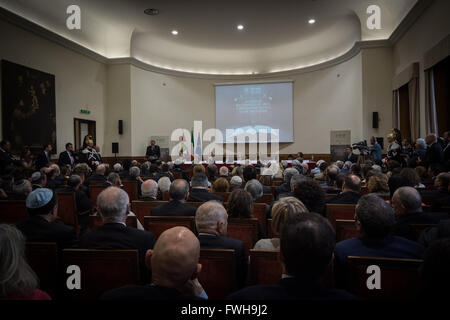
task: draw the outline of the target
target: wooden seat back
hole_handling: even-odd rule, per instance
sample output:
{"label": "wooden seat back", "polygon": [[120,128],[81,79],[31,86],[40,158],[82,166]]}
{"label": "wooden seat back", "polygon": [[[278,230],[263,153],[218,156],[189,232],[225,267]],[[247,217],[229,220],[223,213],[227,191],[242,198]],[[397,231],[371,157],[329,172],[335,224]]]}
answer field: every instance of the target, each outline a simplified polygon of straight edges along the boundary
{"label": "wooden seat back", "polygon": [[201,249],[199,263],[202,264],[202,269],[198,277],[200,282],[207,293],[210,300],[225,300],[228,295],[236,289],[236,271],[235,254],[234,250],[226,249]]}
{"label": "wooden seat back", "polygon": [[[62,281],[64,298],[69,299],[97,299],[105,292],[109,290],[127,285],[135,284],[139,284],[140,280],[139,271],[138,250],[103,250],[81,249],[66,249],[62,251],[62,270],[66,271],[68,267],[74,265],[79,267],[81,272],[81,289],[73,290],[69,290],[66,285],[66,280]],[[67,279],[68,275],[64,275],[64,279]]]}
{"label": "wooden seat back", "polygon": [[25,202],[25,200],[2,200],[0,203],[0,223],[14,224],[18,222],[22,221],[28,218],[28,214]]}
{"label": "wooden seat back", "polygon": [[57,192],[58,200],[58,216],[64,223],[78,228],[77,210],[75,192]]}
{"label": "wooden seat back", "polygon": [[89,188],[89,195],[91,200],[93,201],[95,207],[97,204],[97,198],[100,193],[107,188],[103,185],[90,185]]}
{"label": "wooden seat back", "polygon": [[257,200],[257,203],[259,203],[271,205],[274,200],[274,198],[273,194],[263,194],[263,196]]}
{"label": "wooden seat back", "polygon": [[258,220],[255,218],[250,218],[248,219],[229,219],[228,223],[228,227],[227,236],[235,239],[243,241],[245,245],[245,252],[247,257],[250,251],[254,246],[258,239]]}
{"label": "wooden seat back", "polygon": [[336,226],[335,224],[337,219],[342,220],[354,220],[355,216],[355,211],[356,205],[354,204],[326,204],[326,216],[329,220],[333,227],[337,227]]}
{"label": "wooden seat back", "polygon": [[178,226],[183,226],[189,229],[195,233],[195,222],[194,217],[188,217],[182,216],[184,217],[168,216],[170,217],[162,216],[155,217],[151,216],[145,216],[143,225],[145,230],[151,231],[157,239],[161,233],[168,229]]}
{"label": "wooden seat back", "polygon": [[336,238],[336,242],[342,241],[345,240],[352,238],[357,238],[361,235],[359,230],[357,230],[355,220],[342,220],[338,219],[335,223]]}
{"label": "wooden seat back", "polygon": [[282,266],[280,260],[280,251],[263,251],[251,249],[250,252],[250,285],[273,285],[278,283],[281,278],[282,274]]}
{"label": "wooden seat back", "polygon": [[147,216],[151,216],[151,209],[164,204],[168,202],[166,201],[149,201],[133,200],[131,203],[131,208],[132,212],[136,215],[138,219],[141,223],[142,225],[144,222],[144,217]]}
{"label": "wooden seat back", "polygon": [[39,280],[39,288],[49,294],[53,299],[57,299],[58,267],[58,259],[57,244],[54,242],[27,242],[25,249],[26,260],[37,276]]}
{"label": "wooden seat back", "polygon": [[126,191],[129,197],[130,201],[137,200],[138,198],[138,185],[137,181],[131,181],[123,180],[122,182],[123,186],[123,190]]}

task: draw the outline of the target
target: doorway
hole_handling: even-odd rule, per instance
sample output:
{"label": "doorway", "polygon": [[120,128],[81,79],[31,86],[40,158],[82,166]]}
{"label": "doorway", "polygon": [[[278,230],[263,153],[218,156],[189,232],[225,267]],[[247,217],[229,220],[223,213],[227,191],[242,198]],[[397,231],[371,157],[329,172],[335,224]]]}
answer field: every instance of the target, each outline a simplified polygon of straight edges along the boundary
{"label": "doorway", "polygon": [[80,150],[82,148],[84,139],[86,135],[92,135],[94,143],[95,146],[96,144],[96,121],[82,119],[74,118],[74,128],[75,146],[74,146],[76,150]]}

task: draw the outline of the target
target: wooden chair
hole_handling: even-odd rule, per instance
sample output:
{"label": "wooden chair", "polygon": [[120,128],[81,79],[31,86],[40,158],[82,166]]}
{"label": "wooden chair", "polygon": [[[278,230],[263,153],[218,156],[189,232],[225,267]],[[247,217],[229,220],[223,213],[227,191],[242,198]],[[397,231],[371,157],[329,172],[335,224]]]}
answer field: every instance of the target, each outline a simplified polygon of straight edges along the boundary
{"label": "wooden chair", "polygon": [[[92,229],[98,227],[103,226],[103,221],[99,215],[90,215],[89,218],[89,227]],[[137,228],[137,217],[135,216],[127,216],[126,220],[126,224],[128,227]]]}
{"label": "wooden chair", "polygon": [[226,249],[201,249],[199,263],[202,264],[202,269],[199,275],[199,281],[204,288],[210,300],[225,300],[227,296],[235,290],[236,286],[236,271],[235,254],[234,250]]}
{"label": "wooden chair", "polygon": [[258,219],[259,226],[263,236],[267,235],[267,217],[266,204],[264,203],[254,203],[253,207],[253,211],[252,213],[255,218]]}
{"label": "wooden chair", "polygon": [[215,194],[221,197],[222,197],[223,201],[223,202],[227,202],[229,197],[231,193],[229,192],[213,192],[213,194]]}
{"label": "wooden chair", "polygon": [[274,199],[274,198],[273,194],[263,194],[263,196],[259,199],[258,199],[257,203],[261,203],[271,205]]}
{"label": "wooden chair", "polygon": [[410,224],[409,227],[409,239],[416,241],[418,241],[423,231],[429,228],[438,226],[435,224]]}
{"label": "wooden chair", "polygon": [[170,195],[168,191],[166,191],[162,193],[162,197],[163,201],[169,201],[170,199]]}
{"label": "wooden chair", "polygon": [[25,249],[26,260],[30,266],[39,278],[39,288],[47,293],[54,299],[58,297],[57,291],[58,259],[57,244],[53,242],[27,242]]}
{"label": "wooden chair", "polygon": [[355,211],[356,205],[354,204],[326,204],[326,216],[329,220],[335,229],[336,228],[336,224],[335,224],[337,219],[342,220],[353,220],[355,217]]}
{"label": "wooden chair", "polygon": [[123,180],[122,182],[123,186],[123,190],[126,191],[129,197],[130,201],[137,200],[138,198],[138,185],[137,181],[129,181]]}
{"label": "wooden chair", "polygon": [[77,229],[78,228],[77,209],[76,203],[75,192],[57,192],[58,200],[58,217],[66,224],[73,226]]}
{"label": "wooden chair", "polygon": [[275,234],[273,229],[272,228],[272,219],[267,219],[267,236],[269,239],[277,237]]}
{"label": "wooden chair", "polygon": [[272,182],[272,186],[276,187],[277,186],[281,186],[279,185],[283,184],[283,180],[275,180],[275,178]]}
{"label": "wooden chair", "polygon": [[250,251],[254,246],[258,239],[258,220],[255,218],[251,218],[249,219],[229,219],[228,223],[227,236],[236,239],[243,241],[245,245],[245,252],[248,257]]}
{"label": "wooden chair", "polygon": [[361,232],[356,229],[355,220],[342,220],[338,219],[335,223],[336,237],[336,242],[342,241],[347,239],[360,237],[360,233]]}
{"label": "wooden chair", "polygon": [[[351,256],[347,258],[349,271],[348,288],[349,292],[361,297],[371,299],[403,299],[414,298],[418,288],[419,274],[418,269],[424,260],[406,259],[383,258],[369,257],[355,257]],[[380,270],[381,289],[368,289],[367,282],[368,278],[373,274],[367,273],[368,266],[378,266]]]}
{"label": "wooden chair", "polygon": [[189,229],[195,233],[195,222],[194,217],[178,217],[172,216],[166,217],[168,216],[161,217],[145,216],[143,225],[145,230],[151,231],[157,239],[161,233],[168,229],[178,226],[183,226]]}
{"label": "wooden chair", "polygon": [[150,216],[151,214],[151,209],[153,208],[161,205],[167,203],[167,201],[145,201],[135,200],[131,202],[131,209],[134,214],[135,214],[141,223],[142,225],[144,222],[144,217],[146,216]]}
{"label": "wooden chair", "polygon": [[0,223],[14,224],[28,218],[28,214],[25,202],[25,200],[2,200],[0,203]]}
{"label": "wooden chair", "polygon": [[[138,255],[138,250],[103,250],[81,249],[66,249],[62,251],[62,262],[63,278],[61,282],[65,298],[70,299],[97,299],[105,292],[109,290],[127,285],[140,283]],[[66,285],[66,281],[70,275],[65,272],[70,265],[75,265],[79,267],[81,272],[81,289],[77,289],[69,290]]]}
{"label": "wooden chair", "polygon": [[102,185],[90,185],[89,187],[89,191],[90,199],[93,201],[94,205],[95,207],[97,203],[97,198],[98,196],[106,187]]}
{"label": "wooden chair", "polygon": [[250,252],[250,266],[249,281],[250,285],[273,285],[278,283],[281,278],[282,274],[282,267],[280,261],[280,255],[279,251],[262,251],[251,249]]}

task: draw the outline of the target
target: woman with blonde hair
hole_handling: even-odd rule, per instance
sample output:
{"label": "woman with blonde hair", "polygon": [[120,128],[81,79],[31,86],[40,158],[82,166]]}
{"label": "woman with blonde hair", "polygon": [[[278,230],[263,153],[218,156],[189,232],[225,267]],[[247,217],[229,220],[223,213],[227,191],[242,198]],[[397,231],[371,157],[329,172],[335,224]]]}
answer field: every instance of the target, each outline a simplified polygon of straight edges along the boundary
{"label": "woman with blonde hair", "polygon": [[276,237],[271,239],[262,239],[257,242],[254,247],[255,250],[264,250],[268,251],[279,250],[280,246],[280,240],[279,236],[285,222],[291,217],[300,214],[309,212],[305,205],[301,201],[294,197],[284,197],[274,203],[271,213],[272,217],[272,221],[271,225],[273,233]]}
{"label": "woman with blonde hair", "polygon": [[217,178],[213,184],[212,189],[213,192],[228,192],[229,190],[229,183],[227,179],[225,178]]}
{"label": "woman with blonde hair", "polygon": [[46,293],[38,289],[39,281],[35,273],[28,264],[25,259],[24,250],[25,252],[25,239],[23,235],[14,225],[0,224],[0,300],[51,300],[50,296]]}

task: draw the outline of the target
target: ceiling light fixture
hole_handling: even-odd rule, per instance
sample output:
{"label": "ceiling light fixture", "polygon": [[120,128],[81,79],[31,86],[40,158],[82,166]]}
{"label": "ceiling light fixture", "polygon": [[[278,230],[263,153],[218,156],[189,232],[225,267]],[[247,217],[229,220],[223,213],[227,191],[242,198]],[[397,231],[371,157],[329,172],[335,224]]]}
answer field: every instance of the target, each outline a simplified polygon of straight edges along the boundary
{"label": "ceiling light fixture", "polygon": [[313,19],[311,19],[307,22],[310,24],[315,24],[316,20],[312,18]]}
{"label": "ceiling light fixture", "polygon": [[159,14],[159,10],[155,8],[147,8],[149,9],[145,9],[144,12],[144,13],[148,15],[155,16]]}
{"label": "ceiling light fixture", "polygon": [[171,31],[172,35],[178,35],[178,31],[177,30],[173,30]]}
{"label": "ceiling light fixture", "polygon": [[245,27],[241,24],[237,26],[238,31],[239,30],[243,30],[244,28]]}

